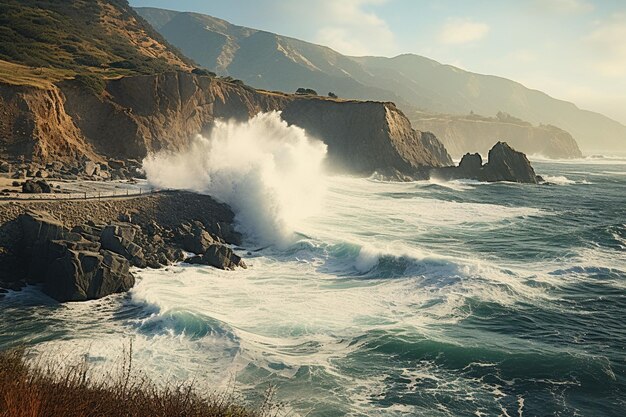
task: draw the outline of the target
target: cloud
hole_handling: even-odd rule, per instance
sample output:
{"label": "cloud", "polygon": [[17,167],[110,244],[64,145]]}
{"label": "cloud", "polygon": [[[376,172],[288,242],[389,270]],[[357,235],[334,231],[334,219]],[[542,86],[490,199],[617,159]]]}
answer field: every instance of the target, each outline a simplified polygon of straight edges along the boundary
{"label": "cloud", "polygon": [[534,7],[544,12],[548,12],[560,14],[579,14],[591,12],[594,8],[594,5],[585,0],[535,0]]}
{"label": "cloud", "polygon": [[603,76],[617,77],[626,76],[626,35],[626,13],[618,13],[613,15],[608,19],[604,21],[598,22],[596,29],[583,39],[592,52],[594,59],[590,64],[595,69]]}
{"label": "cloud", "polygon": [[477,41],[485,37],[491,29],[487,24],[474,21],[468,18],[449,18],[440,30],[439,37],[439,41],[444,44],[463,44]]}
{"label": "cloud", "polygon": [[316,31],[315,42],[328,46],[348,55],[363,55],[376,54],[387,55],[397,53],[398,49],[394,35],[385,21],[373,12],[365,10],[365,7],[385,4],[389,0],[346,0],[342,1],[330,0],[321,0],[315,3],[315,7],[322,16],[323,26]]}

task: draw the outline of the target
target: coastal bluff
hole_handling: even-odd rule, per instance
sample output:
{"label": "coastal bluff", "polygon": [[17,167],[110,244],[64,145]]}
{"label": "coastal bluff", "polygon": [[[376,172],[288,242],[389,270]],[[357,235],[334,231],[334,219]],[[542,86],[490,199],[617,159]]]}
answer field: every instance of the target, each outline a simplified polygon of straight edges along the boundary
{"label": "coastal bluff", "polygon": [[397,171],[407,175],[423,176],[427,168],[450,165],[452,161],[445,148],[432,134],[414,130],[406,117],[393,103],[385,102],[346,100],[316,96],[302,96],[254,89],[235,81],[181,71],[173,71],[152,75],[138,75],[106,80],[101,91],[95,91],[74,80],[61,81],[43,88],[0,84],[0,107],[5,109],[0,116],[3,133],[0,137],[0,155],[4,154],[9,159],[23,156],[28,160],[47,162],[51,160],[68,161],[86,159],[98,162],[112,158],[123,160],[132,159],[140,160],[149,154],[164,150],[174,151],[184,149],[196,134],[209,132],[217,119],[245,121],[260,112],[280,111],[285,122],[307,129],[310,135],[327,143],[329,164],[342,172],[367,176],[375,171],[386,170]]}
{"label": "coastal bluff", "polygon": [[232,226],[234,215],[229,207],[207,196],[186,192],[168,191],[137,197],[58,201],[14,201],[0,204],[0,293],[10,289],[19,289],[27,283],[43,284],[44,292],[59,301],[82,301],[128,290],[135,283],[131,268],[159,268],[185,260],[224,269],[247,266],[233,251],[231,245],[241,244],[241,236]]}

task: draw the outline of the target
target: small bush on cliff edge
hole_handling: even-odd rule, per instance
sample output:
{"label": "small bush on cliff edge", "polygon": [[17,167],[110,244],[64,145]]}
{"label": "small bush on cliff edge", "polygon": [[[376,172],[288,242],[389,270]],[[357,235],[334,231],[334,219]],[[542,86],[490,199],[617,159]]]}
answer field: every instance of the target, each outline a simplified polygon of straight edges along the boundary
{"label": "small bush on cliff edge", "polygon": [[192,385],[186,384],[158,388],[145,377],[140,375],[132,369],[132,352],[127,355],[122,366],[123,371],[118,378],[107,375],[94,381],[90,379],[88,366],[84,364],[68,367],[62,372],[55,371],[52,365],[41,367],[26,362],[23,349],[0,352],[0,417],[50,417],[122,416],[135,417],[169,416],[206,417],[268,417],[278,415],[278,409],[271,404],[271,390],[266,395],[266,399],[257,412],[235,404],[229,396],[201,396]]}
{"label": "small bush on cliff edge", "polygon": [[75,76],[75,81],[81,86],[92,92],[97,95],[101,95],[106,87],[106,83],[104,79],[94,74],[79,74]]}

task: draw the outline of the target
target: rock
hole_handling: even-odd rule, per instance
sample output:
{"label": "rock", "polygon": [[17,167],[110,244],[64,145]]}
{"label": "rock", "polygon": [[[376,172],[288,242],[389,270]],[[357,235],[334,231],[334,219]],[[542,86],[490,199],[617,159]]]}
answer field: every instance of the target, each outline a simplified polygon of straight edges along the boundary
{"label": "rock", "polygon": [[82,301],[101,298],[115,293],[127,291],[133,286],[135,281],[134,276],[130,273],[128,260],[109,251],[103,250],[99,252],[79,251],[70,249],[66,249],[63,254],[52,262],[47,270],[44,282],[44,292],[59,302],[76,301]]}
{"label": "rock", "polygon": [[27,171],[23,169],[20,169],[13,174],[11,178],[14,179],[25,179],[26,177]]}
{"label": "rock", "polygon": [[71,233],[60,221],[46,212],[38,211],[30,211],[20,215],[18,219],[22,232],[23,241],[28,247],[39,241],[43,241],[65,239],[69,238]]}
{"label": "rock", "polygon": [[63,163],[59,161],[54,161],[47,164],[46,165],[46,169],[50,171],[54,171],[59,172],[65,169]]}
{"label": "rock", "polygon": [[212,244],[203,255],[190,258],[185,261],[190,264],[197,264],[208,265],[225,270],[233,270],[237,267],[247,268],[247,267],[243,260],[228,247],[224,245]]}
{"label": "rock", "polygon": [[0,161],[0,172],[5,173],[10,173],[12,170],[11,164],[5,161]]}
{"label": "rock", "polygon": [[48,178],[50,175],[48,171],[41,169],[35,173],[35,177],[40,178]]}
{"label": "rock", "polygon": [[481,155],[477,153],[472,154],[466,153],[462,158],[458,166],[460,170],[467,172],[476,172],[480,170],[483,164]]}
{"label": "rock", "polygon": [[120,160],[110,160],[108,161],[108,165],[111,169],[115,170],[119,170],[123,168],[125,168],[126,165],[124,161]]}
{"label": "rock", "polygon": [[100,240],[103,249],[108,250],[123,256],[128,259],[132,259],[137,253],[136,246],[133,242],[137,230],[133,225],[126,223],[119,223],[106,226],[103,228],[100,236]]}
{"label": "rock", "polygon": [[22,183],[18,181],[13,181],[12,184],[13,187],[21,187],[22,185]]}
{"label": "rock", "polygon": [[84,172],[86,176],[94,176],[99,174],[100,170],[100,165],[92,161],[87,161],[85,164],[84,168]]}
{"label": "rock", "polygon": [[183,249],[189,252],[197,254],[201,254],[205,252],[211,244],[215,243],[215,242],[211,235],[198,224],[194,224],[187,233],[183,235],[182,244]]}
{"label": "rock", "polygon": [[487,163],[482,165],[482,157],[477,153],[473,154],[468,153],[464,155],[458,167],[452,167],[436,168],[431,170],[431,176],[448,180],[453,179],[472,179],[480,181],[492,182],[503,181],[537,184],[539,178],[535,173],[528,159],[523,153],[516,151],[504,142],[498,142],[489,152],[489,158]]}
{"label": "rock", "polygon": [[489,152],[489,159],[484,168],[486,181],[505,181],[527,183],[537,183],[537,176],[525,154],[514,150],[505,142],[498,142]]}
{"label": "rock", "polygon": [[51,193],[52,189],[50,185],[44,180],[35,181],[31,180],[26,180],[22,185],[22,193]]}
{"label": "rock", "polygon": [[227,243],[237,245],[241,245],[242,237],[240,233],[234,230],[230,223],[223,222],[218,222],[214,224],[211,224],[209,229],[212,235],[219,239],[223,243]]}
{"label": "rock", "polygon": [[28,180],[23,183],[22,188],[22,192],[25,193],[38,194],[43,192],[41,188],[36,182],[31,180]]}

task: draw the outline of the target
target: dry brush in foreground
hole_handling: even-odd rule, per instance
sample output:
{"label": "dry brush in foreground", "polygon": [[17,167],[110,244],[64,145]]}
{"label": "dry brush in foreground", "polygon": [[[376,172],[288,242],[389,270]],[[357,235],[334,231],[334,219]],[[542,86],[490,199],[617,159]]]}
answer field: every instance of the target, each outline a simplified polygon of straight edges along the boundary
{"label": "dry brush in foreground", "polygon": [[0,352],[0,417],[94,417],[99,416],[158,417],[172,416],[199,417],[269,417],[278,415],[278,407],[271,404],[272,393],[268,392],[262,405],[256,411],[236,404],[230,395],[201,395],[192,384],[183,384],[161,388],[137,372],[132,369],[132,353],[127,354],[119,377],[91,378],[88,366],[82,364],[55,371],[52,367],[35,365],[27,361],[24,349]]}

